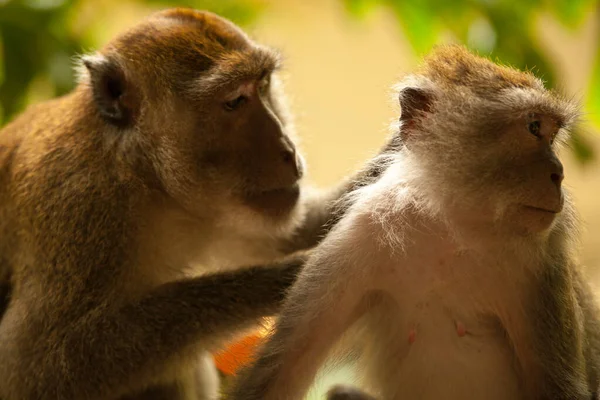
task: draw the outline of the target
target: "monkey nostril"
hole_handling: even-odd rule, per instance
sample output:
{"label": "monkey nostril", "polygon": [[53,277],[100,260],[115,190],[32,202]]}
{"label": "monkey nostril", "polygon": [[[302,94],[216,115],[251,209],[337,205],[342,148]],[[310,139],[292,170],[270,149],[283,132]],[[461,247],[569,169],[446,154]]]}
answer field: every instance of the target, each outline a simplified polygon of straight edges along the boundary
{"label": "monkey nostril", "polygon": [[564,178],[564,177],[563,173],[552,173],[551,175],[551,179],[554,184],[559,185],[560,185]]}
{"label": "monkey nostril", "polygon": [[286,150],[282,152],[282,161],[287,165],[292,166],[294,174],[297,179],[301,178],[303,173],[302,168],[301,162],[295,150]]}
{"label": "monkey nostril", "polygon": [[296,154],[295,161],[297,175],[298,179],[301,179],[303,177],[304,173],[304,166],[302,157],[298,154]]}
{"label": "monkey nostril", "polygon": [[287,164],[289,164],[293,162],[295,162],[295,152],[290,150],[286,150],[282,152],[283,158],[283,162]]}

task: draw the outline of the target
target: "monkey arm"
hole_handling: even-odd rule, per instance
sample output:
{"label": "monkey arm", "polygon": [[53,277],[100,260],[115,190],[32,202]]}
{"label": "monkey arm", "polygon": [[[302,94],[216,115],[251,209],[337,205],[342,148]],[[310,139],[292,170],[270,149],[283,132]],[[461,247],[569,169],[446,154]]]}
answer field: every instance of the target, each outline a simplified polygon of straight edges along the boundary
{"label": "monkey arm", "polygon": [[[600,349],[600,321],[598,317],[598,308],[593,298],[592,291],[581,270],[563,255],[545,269],[544,274],[540,277],[534,324],[538,327],[535,338],[536,347],[543,366],[543,397],[557,399],[583,399],[596,398],[598,393],[600,362],[592,354],[597,354]],[[581,383],[587,381],[587,386]]]}
{"label": "monkey arm", "polygon": [[[354,321],[362,314],[361,301],[368,285],[364,279],[339,279],[351,273],[353,260],[346,255],[353,253],[351,239],[340,242],[337,233],[332,233],[316,251],[315,257],[303,271],[286,300],[283,311],[280,315],[273,334],[260,352],[258,361],[241,375],[230,395],[233,400],[276,400],[301,399],[309,387],[319,367],[325,359],[329,350],[335,342]],[[330,241],[334,242],[332,247]]]}
{"label": "monkey arm", "polygon": [[[141,382],[151,382],[158,366],[165,365],[174,368],[187,358],[194,359],[197,347],[210,348],[236,331],[256,322],[258,318],[275,313],[284,297],[285,290],[291,285],[304,262],[304,256],[299,256],[279,265],[253,268],[164,284],[137,302],[112,311],[108,309],[95,309],[79,320],[68,325],[64,331],[39,333],[35,335],[62,337],[51,349],[11,348],[18,345],[13,341],[0,338],[0,356],[17,352],[23,356],[11,359],[20,365],[1,365],[3,385],[10,384],[7,398],[30,399],[97,399],[114,398],[143,388],[134,386]],[[10,320],[21,319],[13,315]],[[31,329],[27,324],[21,329]]]}
{"label": "monkey arm", "polygon": [[584,354],[586,359],[588,382],[589,388],[592,393],[592,398],[597,398],[600,393],[600,361],[595,355],[600,353],[600,310],[594,296],[593,290],[582,271],[576,268],[574,276],[574,282],[577,299],[582,311],[585,338],[584,345]]}
{"label": "monkey arm", "polygon": [[509,318],[501,318],[510,340],[523,376],[526,393],[532,398],[565,400],[570,399],[590,399],[591,392],[587,385],[582,385],[590,371],[586,371],[585,346],[589,344],[585,330],[587,316],[582,309],[582,296],[578,300],[577,285],[570,272],[573,268],[563,256],[557,256],[557,260],[553,261],[554,265],[544,266],[532,285],[532,301],[523,317],[526,323],[520,323]]}
{"label": "monkey arm", "polygon": [[534,306],[534,326],[536,326],[534,340],[535,347],[542,365],[542,377],[541,398],[564,399],[589,399],[591,395],[588,387],[580,384],[586,382],[585,343],[586,339],[584,330],[585,318],[575,290],[574,279],[568,279],[575,267],[563,256],[553,265],[548,265],[539,279],[537,300]]}

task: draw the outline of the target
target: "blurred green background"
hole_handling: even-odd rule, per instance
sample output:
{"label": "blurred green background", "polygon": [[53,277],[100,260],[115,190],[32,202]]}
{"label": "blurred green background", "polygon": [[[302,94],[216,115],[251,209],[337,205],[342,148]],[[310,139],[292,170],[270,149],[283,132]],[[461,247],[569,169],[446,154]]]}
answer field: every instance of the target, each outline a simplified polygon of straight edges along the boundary
{"label": "blurred green background", "polygon": [[[250,27],[277,1],[259,0],[170,0],[122,1],[86,0],[0,0],[0,125],[9,120],[29,103],[67,93],[74,86],[73,56],[97,47],[103,43],[117,14],[141,15],[145,12],[171,6],[186,6],[214,11],[245,27]],[[503,62],[522,68],[531,69],[553,87],[560,83],[556,71],[539,42],[533,23],[540,14],[549,14],[569,30],[576,30],[592,12],[600,19],[598,0],[338,0],[343,6],[349,18],[362,19],[375,9],[384,9],[394,17],[416,54],[424,53],[437,43],[451,37],[484,54],[490,54]],[[586,113],[594,127],[600,127],[600,45],[595,53],[593,72],[588,91],[583,96]],[[585,162],[594,157],[594,149],[579,130],[573,136],[572,147],[579,160]]]}

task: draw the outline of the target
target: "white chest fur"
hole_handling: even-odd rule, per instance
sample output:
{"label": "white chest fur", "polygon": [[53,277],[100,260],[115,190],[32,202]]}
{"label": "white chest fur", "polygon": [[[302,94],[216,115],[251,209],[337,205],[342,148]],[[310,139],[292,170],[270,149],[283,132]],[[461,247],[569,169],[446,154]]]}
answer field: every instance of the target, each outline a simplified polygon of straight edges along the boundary
{"label": "white chest fur", "polygon": [[477,257],[468,251],[458,251],[449,238],[438,233],[444,230],[438,226],[428,229],[418,228],[406,236],[419,247],[409,245],[402,251],[392,252],[382,248],[374,249],[378,254],[393,254],[380,259],[374,275],[379,277],[374,287],[383,300],[369,310],[365,318],[367,336],[363,341],[369,344],[361,365],[365,366],[368,386],[383,399],[499,399],[512,400],[524,397],[514,356],[500,317],[508,315],[516,323],[526,317],[521,296],[528,281],[526,270],[519,265],[513,265],[507,258],[501,263],[486,263],[487,257]]}

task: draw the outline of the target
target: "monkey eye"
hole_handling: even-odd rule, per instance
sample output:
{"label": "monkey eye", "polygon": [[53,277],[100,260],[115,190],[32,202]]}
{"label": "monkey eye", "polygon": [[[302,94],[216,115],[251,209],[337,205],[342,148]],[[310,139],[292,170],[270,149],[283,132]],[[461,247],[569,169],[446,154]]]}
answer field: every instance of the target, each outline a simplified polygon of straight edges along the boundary
{"label": "monkey eye", "polygon": [[528,123],[528,129],[530,133],[539,138],[541,138],[541,134],[540,131],[541,127],[541,123],[539,120],[535,120]]}
{"label": "monkey eye", "polygon": [[231,100],[224,103],[224,108],[228,111],[233,111],[237,109],[241,106],[246,103],[247,99],[245,95],[241,95]]}

